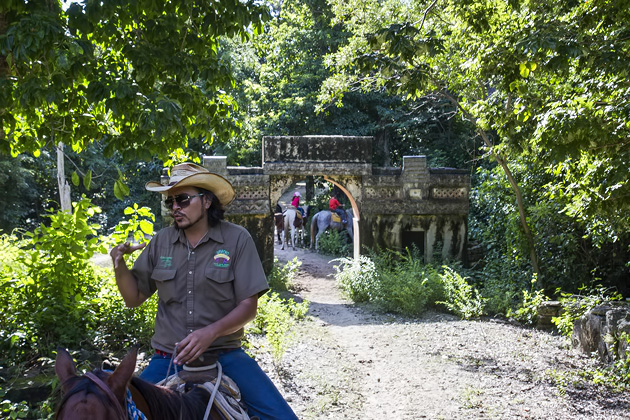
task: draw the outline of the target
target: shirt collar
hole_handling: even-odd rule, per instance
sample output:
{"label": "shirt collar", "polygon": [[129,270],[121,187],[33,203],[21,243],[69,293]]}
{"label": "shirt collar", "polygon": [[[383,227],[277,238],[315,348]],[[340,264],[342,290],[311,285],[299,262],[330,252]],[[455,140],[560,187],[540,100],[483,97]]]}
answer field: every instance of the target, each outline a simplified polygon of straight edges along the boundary
{"label": "shirt collar", "polygon": [[[202,240],[199,244],[206,242],[210,239],[216,242],[220,243],[224,243],[223,235],[221,225],[222,227],[222,222],[219,222],[219,224],[213,227],[210,227],[208,235],[204,238]],[[181,243],[185,244],[187,243],[187,239],[183,230],[176,228],[177,234],[172,237],[172,244],[179,240]]]}
{"label": "shirt collar", "polygon": [[222,222],[220,222],[215,226],[210,228],[208,238],[210,238],[216,242],[220,243],[224,243],[224,241],[222,231]]}

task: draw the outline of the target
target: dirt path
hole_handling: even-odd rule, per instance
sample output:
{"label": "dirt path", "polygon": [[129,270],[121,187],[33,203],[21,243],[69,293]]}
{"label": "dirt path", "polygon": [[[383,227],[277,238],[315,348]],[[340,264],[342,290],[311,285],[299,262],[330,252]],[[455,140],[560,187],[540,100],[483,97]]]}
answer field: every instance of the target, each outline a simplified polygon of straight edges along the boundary
{"label": "dirt path", "polygon": [[546,332],[522,328],[498,321],[462,321],[448,314],[430,313],[419,319],[408,319],[377,313],[344,300],[335,286],[333,264],[329,264],[329,258],[304,250],[282,251],[276,245],[276,256],[284,262],[296,256],[303,263],[296,281],[300,296],[311,302],[308,320],[297,329],[295,342],[277,366],[263,358],[260,362],[269,372],[301,419],[615,419],[630,418],[630,399],[625,395],[599,390],[579,380],[578,371],[594,366],[594,362],[568,349],[566,340]]}

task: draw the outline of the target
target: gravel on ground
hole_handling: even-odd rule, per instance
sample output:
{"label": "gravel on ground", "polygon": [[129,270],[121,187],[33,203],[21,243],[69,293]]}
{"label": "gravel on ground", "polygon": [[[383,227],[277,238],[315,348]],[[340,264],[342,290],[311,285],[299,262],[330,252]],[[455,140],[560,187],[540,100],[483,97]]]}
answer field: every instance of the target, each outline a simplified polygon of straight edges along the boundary
{"label": "gravel on ground", "polygon": [[310,301],[309,317],[295,329],[292,344],[279,362],[262,352],[256,356],[301,419],[630,419],[630,397],[584,380],[582,372],[598,368],[596,361],[571,349],[568,340],[554,333],[523,327],[498,319],[464,321],[447,313],[429,312],[418,318],[407,318],[379,312],[344,299],[335,285],[333,264],[329,257],[304,249],[282,251],[276,244],[275,254],[281,263],[297,257],[302,264],[295,280],[296,298]]}

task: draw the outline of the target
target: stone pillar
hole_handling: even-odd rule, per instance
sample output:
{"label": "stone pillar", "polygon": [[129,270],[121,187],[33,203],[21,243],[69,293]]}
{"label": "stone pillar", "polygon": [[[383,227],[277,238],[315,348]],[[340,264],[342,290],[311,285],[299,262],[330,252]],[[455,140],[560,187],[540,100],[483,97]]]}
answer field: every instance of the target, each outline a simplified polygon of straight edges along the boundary
{"label": "stone pillar", "polygon": [[428,191],[426,191],[426,185],[428,181],[428,172],[426,156],[404,156],[403,159],[402,180],[403,184],[403,194],[411,200],[419,200],[426,199],[428,195]]}
{"label": "stone pillar", "polygon": [[228,173],[227,166],[227,156],[203,156],[203,166],[211,172],[215,173],[224,177],[227,177]]}

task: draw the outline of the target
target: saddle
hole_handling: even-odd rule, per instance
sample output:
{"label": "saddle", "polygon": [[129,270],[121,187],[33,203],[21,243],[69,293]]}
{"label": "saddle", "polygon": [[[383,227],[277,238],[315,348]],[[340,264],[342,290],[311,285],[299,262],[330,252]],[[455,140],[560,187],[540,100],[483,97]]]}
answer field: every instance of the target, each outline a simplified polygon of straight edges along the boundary
{"label": "saddle", "polygon": [[338,213],[334,212],[331,211],[332,221],[334,223],[344,224],[341,218]]}
{"label": "saddle", "polygon": [[171,375],[158,384],[182,393],[190,391],[191,387],[196,384],[205,388],[211,395],[209,404],[213,404],[216,409],[220,412],[224,419],[229,420],[251,420],[258,419],[258,417],[249,417],[245,406],[241,401],[241,394],[237,385],[233,380],[223,373],[221,364],[218,360],[218,355],[210,352],[206,352],[195,361],[183,366],[183,370]]}

